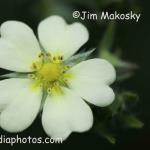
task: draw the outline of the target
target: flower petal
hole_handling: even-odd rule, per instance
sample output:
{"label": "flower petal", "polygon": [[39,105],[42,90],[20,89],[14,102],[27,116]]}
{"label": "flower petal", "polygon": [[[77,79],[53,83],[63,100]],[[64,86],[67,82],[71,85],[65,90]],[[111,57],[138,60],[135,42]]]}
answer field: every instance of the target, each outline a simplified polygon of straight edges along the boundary
{"label": "flower petal", "polygon": [[44,129],[48,135],[55,138],[56,137],[60,137],[64,139],[64,140],[69,136],[72,131],[81,132],[88,130],[91,128],[93,121],[93,116],[91,110],[87,104],[78,96],[68,89],[64,89],[64,94],[65,95],[48,97],[44,106],[42,117],[42,122]]}
{"label": "flower petal", "polygon": [[1,112],[0,117],[0,126],[5,130],[11,132],[19,132],[29,127],[34,120],[38,113],[40,107],[41,97],[42,94],[40,89],[37,89],[33,91],[32,90],[30,86],[31,82],[29,79],[8,79],[0,81],[0,108]]}
{"label": "flower petal", "polygon": [[114,99],[114,93],[112,89],[108,86],[110,84],[115,80],[116,76],[116,74],[114,68],[110,63],[105,60],[101,59],[92,59],[90,60],[84,61],[70,69],[69,72],[73,74],[73,78],[69,80],[68,80],[70,88],[79,95],[86,100],[91,103],[98,106],[106,106],[110,104]]}
{"label": "flower petal", "polygon": [[40,47],[36,38],[32,30],[32,29],[25,24],[21,22],[15,21],[7,21],[2,24],[0,30],[1,35],[0,42],[0,67],[3,68],[14,71],[22,72],[26,72],[31,71],[31,65],[33,62],[37,57],[40,52]]}
{"label": "flower petal", "polygon": [[75,53],[82,45],[86,43],[89,37],[88,30],[80,23],[74,23],[68,26],[64,19],[59,16],[53,16],[46,19],[39,24],[38,31],[40,41],[44,48],[51,53],[59,53],[64,55],[65,59],[69,57]]}

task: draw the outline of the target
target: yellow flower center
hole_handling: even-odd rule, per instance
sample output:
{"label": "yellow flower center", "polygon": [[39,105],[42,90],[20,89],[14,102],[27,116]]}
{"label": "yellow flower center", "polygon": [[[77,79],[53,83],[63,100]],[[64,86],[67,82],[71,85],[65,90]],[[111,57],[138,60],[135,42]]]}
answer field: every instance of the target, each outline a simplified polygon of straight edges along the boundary
{"label": "yellow flower center", "polygon": [[61,66],[58,64],[51,63],[47,63],[45,64],[44,64],[42,68],[38,71],[39,76],[41,76],[44,81],[49,82],[57,80],[61,74]]}
{"label": "yellow flower center", "polygon": [[50,94],[62,94],[63,92],[62,87],[64,86],[68,86],[67,83],[68,80],[71,76],[72,75],[67,73],[69,66],[64,65],[63,61],[63,57],[59,55],[58,56],[50,57],[52,56],[48,53],[42,53],[39,55],[39,59],[32,64],[33,73],[29,74],[29,76],[33,81],[33,86],[31,87],[35,88],[41,86],[42,86],[44,90],[47,90],[47,93]]}

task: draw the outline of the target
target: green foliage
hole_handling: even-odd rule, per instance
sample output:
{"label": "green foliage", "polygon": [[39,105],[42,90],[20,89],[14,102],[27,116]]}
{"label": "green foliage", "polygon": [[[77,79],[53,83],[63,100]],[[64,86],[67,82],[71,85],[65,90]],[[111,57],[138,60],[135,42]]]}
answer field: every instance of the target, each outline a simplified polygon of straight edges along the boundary
{"label": "green foliage", "polygon": [[115,144],[116,143],[116,139],[112,133],[108,130],[109,129],[105,127],[107,126],[103,123],[101,123],[97,126],[97,130],[96,130],[98,134],[107,140],[108,140],[108,142],[112,143],[110,144]]}
{"label": "green foliage", "polygon": [[127,106],[130,102],[132,103],[136,103],[138,99],[138,97],[135,93],[124,91],[126,92],[119,93],[117,94],[116,92],[116,98],[114,102],[109,106],[110,111],[111,109],[112,115],[113,116],[117,114],[122,113],[124,110],[125,112],[127,108],[128,110],[128,106]]}
{"label": "green foliage", "polygon": [[121,118],[124,125],[129,128],[134,128],[138,129],[143,127],[144,125],[145,124],[136,117],[132,115],[122,115]]}
{"label": "green foliage", "polygon": [[109,131],[109,128],[107,128],[107,125],[102,123],[99,124],[101,125],[97,125],[96,129],[95,127],[95,132],[100,136],[108,141],[109,143],[114,144],[116,143],[116,139],[114,135],[114,134]]}
{"label": "green foliage", "polygon": [[97,115],[94,131],[97,133],[101,136],[107,140],[112,144],[115,144],[116,142],[116,134],[119,129],[120,132],[120,128],[122,130],[125,128],[139,129],[143,127],[144,125],[144,123],[136,116],[135,116],[133,111],[130,107],[130,104],[134,104],[136,105],[138,101],[138,97],[135,93],[129,92],[123,92],[116,94],[116,98],[114,102],[109,106],[100,110],[98,110]]}
{"label": "green foliage", "polygon": [[108,51],[112,48],[114,38],[115,28],[115,22],[111,22],[108,26],[106,31],[105,32],[101,41],[100,44],[99,51],[100,49],[100,54],[99,54],[101,58],[101,54],[102,56],[103,52]]}
{"label": "green foliage", "polygon": [[112,22],[108,25],[108,27],[100,43],[99,50],[99,57],[107,60],[112,64],[113,64],[116,69],[117,73],[117,81],[123,81],[131,77],[134,73],[135,69],[137,69],[139,68],[138,65],[135,64],[130,62],[124,61],[121,59],[121,50],[119,49],[115,50],[115,51],[113,54],[111,51],[113,44],[114,37],[115,33],[115,24],[116,23]]}

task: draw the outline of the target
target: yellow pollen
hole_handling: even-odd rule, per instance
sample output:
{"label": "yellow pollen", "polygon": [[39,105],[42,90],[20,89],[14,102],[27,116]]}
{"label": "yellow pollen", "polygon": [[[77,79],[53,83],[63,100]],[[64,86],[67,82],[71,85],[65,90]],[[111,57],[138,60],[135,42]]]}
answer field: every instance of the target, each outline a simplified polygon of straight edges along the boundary
{"label": "yellow pollen", "polygon": [[48,81],[52,82],[50,81],[54,81],[58,79],[61,73],[60,70],[60,66],[57,64],[49,63],[45,63],[47,64],[44,64],[40,70],[38,71],[39,77],[40,75],[43,80],[48,82]]}

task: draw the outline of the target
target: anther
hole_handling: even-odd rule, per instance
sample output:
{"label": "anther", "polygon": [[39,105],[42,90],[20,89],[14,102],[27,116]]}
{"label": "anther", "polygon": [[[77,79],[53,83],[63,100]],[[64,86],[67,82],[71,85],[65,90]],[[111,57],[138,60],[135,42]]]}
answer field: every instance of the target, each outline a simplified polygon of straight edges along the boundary
{"label": "anther", "polygon": [[66,71],[64,70],[62,71],[63,75]]}
{"label": "anther", "polygon": [[48,88],[47,91],[48,94],[52,93],[51,92],[51,88]]}
{"label": "anther", "polygon": [[54,87],[59,86],[59,83],[58,82],[54,82],[53,85]]}
{"label": "anther", "polygon": [[35,74],[28,74],[28,77],[31,79],[35,79],[36,75],[35,77]]}
{"label": "anther", "polygon": [[61,56],[60,59],[63,60],[63,56]]}
{"label": "anther", "polygon": [[47,58],[48,57],[51,57],[51,54],[50,53],[46,53]]}
{"label": "anther", "polygon": [[63,56],[58,56],[58,59],[62,61],[63,60]]}
{"label": "anther", "polygon": [[44,57],[44,53],[41,53],[37,56],[40,58]]}
{"label": "anther", "polygon": [[32,65],[33,69],[37,69],[37,67],[36,63],[33,63]]}
{"label": "anther", "polygon": [[67,65],[66,67],[65,65],[65,70],[71,69],[69,68],[71,67]]}
{"label": "anther", "polygon": [[54,55],[53,60],[56,61],[56,57]]}

